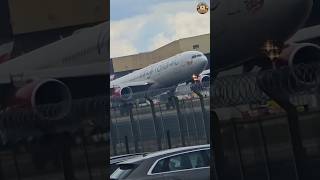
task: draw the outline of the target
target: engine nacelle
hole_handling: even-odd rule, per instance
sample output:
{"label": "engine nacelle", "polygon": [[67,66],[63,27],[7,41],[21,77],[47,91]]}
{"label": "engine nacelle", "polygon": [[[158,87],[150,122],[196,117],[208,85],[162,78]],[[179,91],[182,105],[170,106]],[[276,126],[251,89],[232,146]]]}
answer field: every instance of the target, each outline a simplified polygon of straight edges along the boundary
{"label": "engine nacelle", "polygon": [[303,65],[311,66],[316,63],[320,61],[320,46],[310,43],[300,43],[298,44],[293,44],[282,50],[281,55],[280,53],[279,61],[276,63],[279,65],[287,65],[290,67],[291,73],[297,82],[305,85],[314,84],[316,79],[316,74],[312,74],[317,72],[306,72],[305,68],[307,67]]}
{"label": "engine nacelle", "polygon": [[199,80],[201,83],[205,83],[205,84],[210,82],[210,76],[208,75],[201,75],[199,76]]}
{"label": "engine nacelle", "polygon": [[113,93],[113,95],[112,96],[117,98],[121,98],[123,100],[127,100],[131,99],[131,98],[133,94],[133,92],[131,88],[129,87],[116,87],[118,88],[114,88]]}
{"label": "engine nacelle", "polygon": [[42,118],[51,120],[60,119],[66,116],[70,112],[72,100],[71,94],[68,87],[62,82],[54,79],[45,79],[47,80],[33,81],[29,83],[17,90],[14,96],[13,100],[9,106],[10,107],[16,107],[31,108],[38,116]]}
{"label": "engine nacelle", "polygon": [[203,87],[208,87],[210,84],[210,76],[208,75],[200,75],[198,78],[199,81]]}

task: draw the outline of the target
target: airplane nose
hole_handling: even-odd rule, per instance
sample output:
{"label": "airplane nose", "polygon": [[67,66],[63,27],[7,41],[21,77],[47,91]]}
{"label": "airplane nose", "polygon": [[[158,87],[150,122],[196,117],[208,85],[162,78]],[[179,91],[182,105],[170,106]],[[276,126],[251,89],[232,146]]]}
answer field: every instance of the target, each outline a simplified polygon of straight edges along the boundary
{"label": "airplane nose", "polygon": [[201,61],[203,68],[207,68],[206,67],[208,63],[208,59],[206,57],[202,57],[201,60]]}

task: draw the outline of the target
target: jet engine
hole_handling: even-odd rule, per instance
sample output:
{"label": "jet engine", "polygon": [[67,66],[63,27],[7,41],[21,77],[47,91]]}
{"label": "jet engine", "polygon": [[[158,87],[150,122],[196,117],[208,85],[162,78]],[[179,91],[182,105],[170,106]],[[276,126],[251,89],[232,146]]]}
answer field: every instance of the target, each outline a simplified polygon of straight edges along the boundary
{"label": "jet engine", "polygon": [[208,75],[200,75],[199,78],[198,78],[201,83],[205,84],[209,84],[210,80],[210,76]]}
{"label": "jet engine", "polygon": [[42,118],[51,120],[60,119],[66,116],[69,112],[71,108],[72,99],[71,94],[68,87],[62,82],[54,79],[44,79],[46,80],[34,81],[30,82],[18,89],[15,94],[13,100],[9,105],[9,107],[18,108],[22,107],[25,108],[31,108],[36,114]]}
{"label": "jet engine", "polygon": [[291,74],[297,83],[305,85],[311,85],[315,83],[316,79],[315,80],[317,71],[312,72],[310,70],[313,65],[319,62],[320,62],[320,46],[310,43],[301,43],[297,44],[293,44],[283,49],[279,57],[279,61],[277,61],[277,65],[288,65],[291,72],[290,74]]}
{"label": "jet engine", "polygon": [[131,88],[129,87],[116,87],[118,88],[114,88],[113,93],[113,97],[117,97],[122,99],[123,100],[127,100],[131,99],[131,98],[133,94],[133,92]]}

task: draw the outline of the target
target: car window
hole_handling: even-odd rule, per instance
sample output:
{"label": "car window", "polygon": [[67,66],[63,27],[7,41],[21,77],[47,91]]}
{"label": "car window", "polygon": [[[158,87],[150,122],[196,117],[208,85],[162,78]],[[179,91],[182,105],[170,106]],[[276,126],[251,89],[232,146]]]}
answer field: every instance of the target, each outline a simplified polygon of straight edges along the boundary
{"label": "car window", "polygon": [[109,175],[111,175],[118,167],[118,165],[117,164],[113,164],[109,166]]}
{"label": "car window", "polygon": [[189,156],[192,166],[192,168],[206,167],[207,165],[205,160],[201,152],[202,151],[197,151],[199,152],[190,153]]}
{"label": "car window", "polygon": [[115,179],[113,180],[125,178],[133,171],[131,170],[123,170],[119,168],[114,172],[113,173],[110,177],[110,179]]}
{"label": "car window", "polygon": [[137,167],[137,165],[131,164],[123,164],[125,165],[120,165],[120,166],[116,171],[111,174],[110,179],[114,179],[114,180],[118,179],[122,179],[128,177],[133,170]]}
{"label": "car window", "polygon": [[194,168],[207,167],[209,166],[209,159],[208,155],[204,155],[206,154],[206,150],[200,150],[202,151],[197,151],[178,155],[169,157],[161,160],[157,162],[157,163],[152,171],[152,173],[157,173],[173,171],[180,170],[190,169]]}
{"label": "car window", "polygon": [[183,155],[174,156],[170,158],[168,158],[168,168],[169,166],[168,170],[171,171],[179,170],[188,169],[192,168],[192,166],[189,158],[187,154],[183,154]]}
{"label": "car window", "polygon": [[211,154],[210,149],[206,150],[203,150],[202,153],[203,156],[205,157],[203,158],[209,161],[210,161]]}
{"label": "car window", "polygon": [[160,160],[156,165],[153,170],[152,173],[155,173],[164,172],[168,170],[168,168],[165,168],[164,164],[165,160]]}

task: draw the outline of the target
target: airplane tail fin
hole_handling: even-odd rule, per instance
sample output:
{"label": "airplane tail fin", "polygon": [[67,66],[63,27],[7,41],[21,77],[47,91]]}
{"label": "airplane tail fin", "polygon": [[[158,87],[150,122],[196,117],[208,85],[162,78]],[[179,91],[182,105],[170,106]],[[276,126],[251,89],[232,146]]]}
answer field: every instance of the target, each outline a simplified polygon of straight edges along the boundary
{"label": "airplane tail fin", "polygon": [[0,64],[9,60],[10,59],[13,48],[14,43],[13,41],[11,42],[0,45]]}

